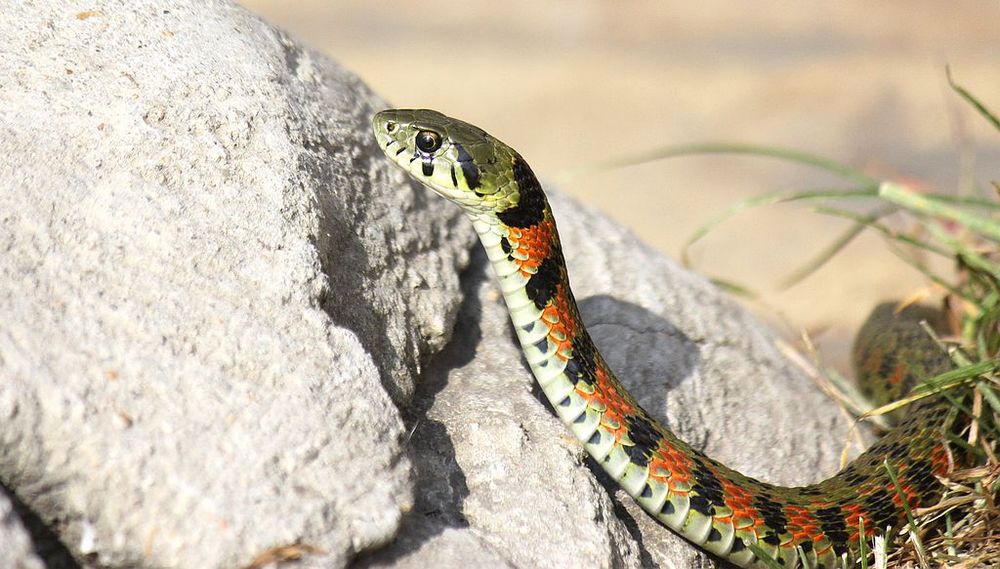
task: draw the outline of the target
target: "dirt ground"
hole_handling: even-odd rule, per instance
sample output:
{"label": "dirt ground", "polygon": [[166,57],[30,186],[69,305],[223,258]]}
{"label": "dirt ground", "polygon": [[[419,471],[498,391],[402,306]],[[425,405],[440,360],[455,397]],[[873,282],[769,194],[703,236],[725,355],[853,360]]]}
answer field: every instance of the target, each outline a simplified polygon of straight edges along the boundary
{"label": "dirt ground", "polygon": [[[580,167],[672,144],[723,141],[777,145],[817,153],[858,167],[872,175],[904,181],[925,189],[953,192],[1000,178],[1000,137],[949,90],[943,67],[949,63],[955,79],[996,110],[1000,110],[1000,4],[992,0],[806,3],[789,0],[755,3],[715,0],[697,3],[584,0],[370,2],[363,0],[245,0],[243,4],[346,65],[396,106],[435,108],[479,125],[518,149],[542,178],[627,225],[650,244],[675,258],[694,229],[735,201],[767,191],[847,186],[844,182],[818,171],[765,158],[718,155],[678,158],[573,178],[568,174]],[[847,228],[845,221],[812,213],[807,206],[775,206],[749,211],[714,231],[691,250],[695,270],[745,284],[761,294],[750,306],[791,339],[806,329],[817,337],[825,361],[844,368],[850,337],[878,299],[902,297],[927,287],[924,278],[896,258],[876,236],[864,236],[812,277],[790,290],[780,290],[779,282]]]}

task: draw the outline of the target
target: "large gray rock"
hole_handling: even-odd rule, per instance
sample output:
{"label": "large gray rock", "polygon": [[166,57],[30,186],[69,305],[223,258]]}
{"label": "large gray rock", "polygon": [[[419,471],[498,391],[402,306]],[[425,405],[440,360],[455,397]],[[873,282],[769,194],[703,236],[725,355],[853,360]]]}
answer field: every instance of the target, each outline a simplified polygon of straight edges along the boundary
{"label": "large gray rock", "polygon": [[72,3],[55,0],[6,4],[0,28],[0,369],[0,476],[44,521],[58,520],[62,538],[75,555],[102,566],[238,567],[277,547],[301,542],[325,552],[327,566],[341,566],[356,553],[389,541],[412,500],[402,421],[392,399],[406,401],[422,359],[443,343],[459,304],[458,273],[466,261],[471,232],[451,209],[429,207],[426,194],[412,190],[369,142],[369,116],[385,105],[352,75],[228,2],[153,1]]}
{"label": "large gray rock", "polygon": [[[0,22],[0,424],[0,477],[81,561],[107,567],[259,567],[299,552],[309,567],[364,566],[391,567],[589,567],[688,566],[709,561],[642,514],[604,479],[542,401],[514,344],[506,313],[482,255],[463,273],[474,238],[457,209],[406,182],[370,142],[368,117],[384,104],[351,74],[225,1],[92,2],[82,9],[53,0],[8,5]],[[553,199],[581,308],[598,345],[647,408],[698,446],[755,476],[779,482],[806,482],[834,470],[842,426],[831,406],[777,354],[770,335],[709,284],[651,251],[617,225],[556,195]]]}

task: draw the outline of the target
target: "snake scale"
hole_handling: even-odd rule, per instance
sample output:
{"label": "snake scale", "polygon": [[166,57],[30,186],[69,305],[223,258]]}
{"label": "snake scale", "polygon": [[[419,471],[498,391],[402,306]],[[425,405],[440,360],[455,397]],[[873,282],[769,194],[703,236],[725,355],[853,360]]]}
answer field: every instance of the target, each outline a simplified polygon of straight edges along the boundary
{"label": "snake scale", "polygon": [[[904,498],[910,507],[930,505],[940,497],[941,485],[935,477],[947,474],[951,460],[942,435],[948,407],[934,402],[911,406],[900,423],[876,444],[831,478],[805,487],[779,487],[743,475],[690,446],[644,411],[610,370],[584,327],[571,289],[553,214],[536,176],[519,153],[477,127],[430,110],[393,109],[380,112],[372,119],[376,140],[386,156],[428,188],[460,206],[471,219],[495,271],[525,358],[542,390],[556,412],[595,461],[650,515],[699,547],[743,567],[766,567],[762,554],[783,566],[840,567],[851,565],[859,558],[861,533],[867,538],[905,523]],[[947,360],[914,323],[888,315],[877,327],[863,327],[855,353],[861,375],[876,376],[898,393],[916,381],[942,370]],[[898,473],[898,485],[889,477],[885,461]]]}

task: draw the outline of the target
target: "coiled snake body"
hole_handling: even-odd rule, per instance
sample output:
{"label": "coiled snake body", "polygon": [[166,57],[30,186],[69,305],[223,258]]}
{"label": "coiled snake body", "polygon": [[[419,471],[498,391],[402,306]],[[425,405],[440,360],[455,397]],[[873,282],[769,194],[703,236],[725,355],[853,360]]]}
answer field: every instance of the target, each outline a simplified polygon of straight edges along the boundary
{"label": "coiled snake body", "polygon": [[[814,485],[790,488],[776,486],[742,475],[686,444],[642,409],[610,370],[583,325],[570,286],[554,220],[539,182],[521,155],[475,126],[429,110],[389,110],[378,113],[372,121],[377,142],[388,157],[428,188],[461,206],[471,219],[494,268],[526,360],[552,407],[597,463],[652,516],[693,543],[742,567],[762,566],[761,553],[789,567],[805,561],[812,567],[838,567],[850,564],[859,556],[861,531],[866,538],[904,523],[904,497],[909,507],[928,506],[941,495],[937,477],[949,470],[949,456],[941,436],[947,408],[933,403],[913,407],[897,427],[835,476]],[[896,391],[942,369],[945,358],[911,322],[890,320],[863,334],[870,337],[857,348],[862,374],[880,376]],[[898,485],[891,480],[884,461],[898,473]]]}

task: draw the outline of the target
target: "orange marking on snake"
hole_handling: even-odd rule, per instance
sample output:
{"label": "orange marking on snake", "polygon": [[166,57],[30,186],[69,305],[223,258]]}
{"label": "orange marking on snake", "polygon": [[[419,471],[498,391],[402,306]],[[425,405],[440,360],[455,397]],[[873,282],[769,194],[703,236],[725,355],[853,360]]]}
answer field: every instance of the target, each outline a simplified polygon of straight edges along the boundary
{"label": "orange marking on snake", "polygon": [[909,366],[906,362],[900,362],[895,367],[891,373],[885,380],[891,385],[898,385],[908,376]]}
{"label": "orange marking on snake", "polygon": [[843,505],[843,509],[849,513],[844,520],[847,527],[851,532],[849,537],[849,541],[857,541],[859,538],[859,529],[861,524],[861,520],[864,520],[865,537],[870,537],[874,535],[876,529],[866,513],[864,513],[861,504],[857,503]]}
{"label": "orange marking on snake", "polygon": [[634,405],[623,397],[622,393],[612,384],[611,377],[604,367],[599,365],[595,372],[594,392],[591,399],[604,405],[605,409],[602,415],[602,424],[614,435],[616,442],[620,442],[621,438],[627,431],[627,425],[624,419],[625,416],[634,413],[635,409]]}
{"label": "orange marking on snake", "polygon": [[[750,492],[739,486],[723,478],[720,478],[724,492],[723,499],[726,506],[733,512],[732,516],[734,519],[748,519],[753,521],[753,525],[759,525],[762,521],[758,511],[752,505],[753,496]],[[744,525],[736,529],[743,529],[750,526]]]}
{"label": "orange marking on snake", "polygon": [[[650,476],[663,483],[667,483],[671,493],[686,494],[688,488],[680,488],[681,484],[689,487],[692,477],[691,471],[692,461],[688,456],[665,441],[661,440],[649,463]],[[662,475],[661,471],[669,472],[669,478]]]}
{"label": "orange marking on snake", "polygon": [[949,471],[949,456],[947,450],[943,444],[938,444],[931,452],[932,471],[936,476],[945,477]]}
{"label": "orange marking on snake", "polygon": [[802,541],[808,539],[814,542],[821,540],[823,536],[818,521],[809,510],[803,507],[794,505],[785,505],[784,512],[788,521],[787,529],[792,535],[794,539],[793,543]]}
{"label": "orange marking on snake", "polygon": [[577,318],[572,310],[570,301],[564,286],[560,284],[557,288],[557,292],[542,313],[542,319],[548,323],[550,328],[548,338],[550,342],[557,346],[555,355],[563,360],[568,360],[572,355],[572,342],[577,333]]}
{"label": "orange marking on snake", "polygon": [[512,249],[513,262],[517,264],[522,275],[529,276],[535,273],[538,267],[552,252],[553,247],[557,245],[554,234],[555,227],[550,218],[528,228],[510,228],[507,237]]}

